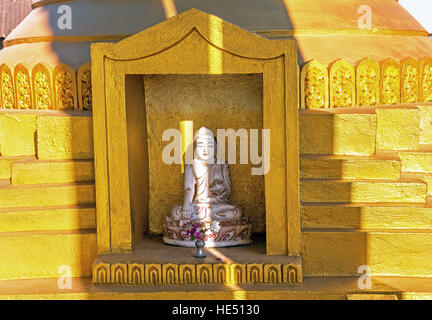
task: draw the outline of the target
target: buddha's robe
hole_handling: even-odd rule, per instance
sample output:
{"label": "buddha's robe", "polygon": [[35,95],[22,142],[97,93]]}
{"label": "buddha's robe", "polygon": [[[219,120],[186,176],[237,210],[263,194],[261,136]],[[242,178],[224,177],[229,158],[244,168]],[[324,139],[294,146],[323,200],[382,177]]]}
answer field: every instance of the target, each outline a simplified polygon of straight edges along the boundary
{"label": "buddha's robe", "polygon": [[229,166],[225,162],[219,161],[213,164],[204,164],[194,160],[191,164],[186,164],[185,169],[185,189],[190,188],[195,191],[192,203],[192,211],[191,216],[186,216],[182,205],[175,206],[172,210],[171,217],[175,220],[182,220],[186,219],[195,220],[204,220],[208,219],[219,220],[227,220],[240,219],[242,215],[241,208],[233,204],[228,200],[231,193],[231,184],[229,174]]}

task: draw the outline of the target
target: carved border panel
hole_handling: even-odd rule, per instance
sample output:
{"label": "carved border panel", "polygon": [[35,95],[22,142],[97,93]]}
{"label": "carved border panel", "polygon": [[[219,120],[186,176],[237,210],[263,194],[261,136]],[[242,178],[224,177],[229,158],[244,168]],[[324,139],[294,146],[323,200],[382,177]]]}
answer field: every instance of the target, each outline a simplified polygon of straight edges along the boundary
{"label": "carved border panel", "polygon": [[19,109],[33,109],[33,98],[32,91],[31,78],[28,69],[22,64],[18,64],[14,69],[14,78],[16,97],[16,107]]}
{"label": "carved border panel", "polygon": [[328,73],[327,68],[317,61],[312,60],[303,67],[301,71],[301,109],[313,109],[328,108],[329,106],[328,92],[329,88],[328,79]]}
{"label": "carved border panel", "polygon": [[78,101],[79,109],[84,110],[92,110],[92,94],[91,71],[91,63],[86,63],[81,66],[78,70],[77,82],[78,92]]}
{"label": "carved border panel", "polygon": [[13,81],[12,73],[10,68],[5,64],[0,65],[0,98],[1,108],[8,109],[15,108],[15,97]]}
{"label": "carved border panel", "polygon": [[419,101],[419,91],[418,93],[419,85],[419,75],[418,64],[417,60],[411,58],[407,58],[401,62],[401,103],[414,103]]}
{"label": "carved border panel", "polygon": [[378,105],[380,101],[380,69],[379,65],[376,61],[369,59],[365,59],[357,66],[356,87],[356,101],[358,106],[371,106]]}
{"label": "carved border panel", "polygon": [[340,60],[331,65],[330,70],[330,108],[345,107],[351,107],[355,105],[355,72],[354,68],[351,64],[344,60]]}
{"label": "carved border panel", "polygon": [[75,71],[71,68],[65,64],[60,64],[55,67],[53,74],[53,83],[54,93],[55,109],[60,110],[69,110],[78,109],[77,101],[76,88],[76,78]]}
{"label": "carved border panel", "polygon": [[432,59],[431,57],[427,57],[422,59],[421,58],[419,65],[420,73],[419,82],[420,102],[432,102]]}
{"label": "carved border panel", "polygon": [[168,286],[172,285],[221,284],[227,285],[242,284],[301,284],[303,278],[301,264],[261,264],[257,263],[245,264],[236,263],[228,264],[173,264],[169,263],[165,264],[115,263],[113,264],[105,263],[99,260],[94,263],[93,268],[92,283],[99,285],[161,285]]}
{"label": "carved border panel", "polygon": [[48,110],[53,109],[52,82],[52,76],[51,72],[47,67],[40,63],[33,67],[32,74],[32,85],[33,93],[34,109],[39,109]]}

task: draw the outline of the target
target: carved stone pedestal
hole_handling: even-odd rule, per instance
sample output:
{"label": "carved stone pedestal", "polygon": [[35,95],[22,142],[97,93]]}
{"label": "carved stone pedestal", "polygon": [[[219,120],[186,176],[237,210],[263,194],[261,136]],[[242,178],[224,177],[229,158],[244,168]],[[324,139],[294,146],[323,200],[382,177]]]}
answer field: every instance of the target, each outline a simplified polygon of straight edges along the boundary
{"label": "carved stone pedestal", "polygon": [[[251,236],[251,224],[249,223],[247,217],[235,220],[228,220],[218,221],[219,227],[218,232],[210,231],[205,241],[206,242],[205,247],[226,247],[231,246],[244,245],[252,243]],[[195,242],[187,232],[190,225],[194,223],[194,221],[184,220],[167,220],[164,224],[164,234],[163,241],[168,244],[189,247],[195,247]]]}

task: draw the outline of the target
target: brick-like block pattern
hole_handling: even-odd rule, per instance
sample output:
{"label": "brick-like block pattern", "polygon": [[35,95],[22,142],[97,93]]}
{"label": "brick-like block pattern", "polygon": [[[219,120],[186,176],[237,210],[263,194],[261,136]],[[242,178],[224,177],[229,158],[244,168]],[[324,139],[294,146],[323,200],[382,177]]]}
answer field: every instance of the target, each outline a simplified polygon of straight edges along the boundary
{"label": "brick-like block pattern", "polygon": [[420,118],[418,109],[376,109],[377,121],[377,150],[418,150],[420,139]]}
{"label": "brick-like block pattern", "polygon": [[0,114],[0,156],[30,156],[35,155],[35,143],[36,121],[36,115],[26,114],[11,113],[9,114]]}
{"label": "brick-like block pattern", "polygon": [[64,117],[60,116],[39,116],[37,119],[37,157],[40,159],[93,159],[93,141],[92,118],[85,116]]}
{"label": "brick-like block pattern", "polygon": [[372,114],[300,114],[299,120],[300,122],[300,154],[307,154],[364,155],[371,155],[375,153],[376,115]]}

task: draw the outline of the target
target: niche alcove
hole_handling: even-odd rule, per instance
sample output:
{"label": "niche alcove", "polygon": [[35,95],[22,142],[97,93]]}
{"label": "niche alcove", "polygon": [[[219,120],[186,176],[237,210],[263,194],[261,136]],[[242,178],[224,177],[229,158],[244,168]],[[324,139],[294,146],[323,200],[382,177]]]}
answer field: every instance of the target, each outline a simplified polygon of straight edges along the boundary
{"label": "niche alcove", "polygon": [[[153,264],[148,258],[142,264],[130,260],[134,251],[142,241],[145,234],[159,233],[163,217],[170,213],[167,209],[179,200],[178,195],[166,192],[170,187],[174,191],[173,181],[182,182],[180,166],[167,167],[162,164],[161,153],[164,143],[160,134],[167,128],[179,128],[181,121],[190,121],[196,131],[203,124],[215,131],[223,122],[223,128],[270,129],[270,171],[265,175],[241,180],[238,176],[249,167],[233,171],[233,187],[252,183],[255,188],[239,201],[251,211],[259,214],[255,217],[256,227],[266,231],[266,248],[261,261],[248,261],[238,267],[237,278],[248,282],[301,283],[298,138],[297,101],[298,73],[295,40],[268,40],[193,8],[115,44],[101,43],[92,45],[93,105],[96,175],[98,259],[95,264],[93,278],[94,283],[164,283],[169,270],[177,270],[178,277],[169,283],[200,283],[200,275],[206,274],[207,283],[228,281],[228,272],[221,281],[217,280],[219,272],[206,262],[193,266],[197,262],[181,263],[173,259],[172,263],[160,264],[156,258]],[[213,98],[210,91],[203,101],[185,101],[185,90],[220,90],[219,101],[198,107],[199,102],[207,102]],[[235,87],[239,95],[245,94],[250,101],[249,109],[236,109]],[[168,255],[178,248],[166,246],[163,250],[141,250],[150,256]],[[244,254],[241,248],[235,248],[240,255]],[[210,113],[209,121],[202,116]],[[229,268],[230,261],[221,268]],[[210,272],[213,280],[208,279]]]}

